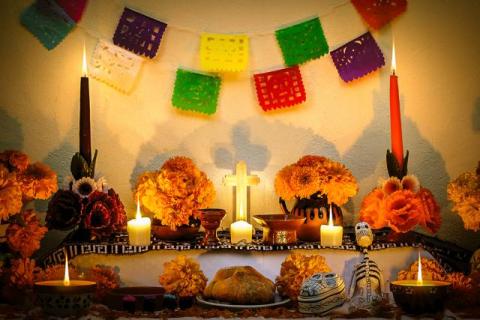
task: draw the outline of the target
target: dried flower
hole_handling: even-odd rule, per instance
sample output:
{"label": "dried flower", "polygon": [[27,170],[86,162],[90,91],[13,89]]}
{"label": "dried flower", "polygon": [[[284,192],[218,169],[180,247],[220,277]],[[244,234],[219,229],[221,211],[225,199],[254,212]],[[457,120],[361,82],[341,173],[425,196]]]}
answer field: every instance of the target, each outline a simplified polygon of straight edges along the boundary
{"label": "dried flower", "polygon": [[361,221],[367,222],[371,228],[375,229],[379,229],[385,227],[387,223],[385,219],[384,196],[384,192],[379,188],[375,188],[363,199],[359,215]]}
{"label": "dried flower", "polygon": [[24,224],[23,226],[17,223],[11,223],[6,230],[7,242],[12,250],[20,253],[23,258],[31,257],[34,252],[40,248],[40,242],[49,229],[40,225],[40,222],[34,210],[26,210],[20,214]]}
{"label": "dried flower", "polygon": [[20,186],[17,182],[15,173],[10,173],[6,167],[2,164],[0,164],[0,220],[6,220],[12,215],[16,214],[21,210],[22,206],[22,195]]}
{"label": "dried flower", "polygon": [[48,228],[60,230],[69,230],[80,224],[82,204],[80,196],[72,191],[68,190],[58,190],[54,195],[49,203],[46,218],[45,218]]}
{"label": "dried flower", "polygon": [[148,172],[141,175],[137,183],[135,196],[138,197],[141,203],[148,211],[153,213],[155,218],[159,219],[163,225],[167,225],[174,230],[179,226],[188,224],[191,217],[199,218],[200,214],[199,209],[208,207],[213,201],[215,197],[215,190],[212,183],[207,177],[205,173],[201,171],[196,167],[191,159],[184,157],[174,157],[165,162],[160,171],[154,172]]}
{"label": "dried flower", "polygon": [[93,179],[89,177],[81,177],[83,178],[77,180],[73,182],[72,191],[79,195],[82,198],[86,198],[93,192],[98,190],[99,191],[103,191],[103,187],[102,189],[98,189],[97,186],[97,182]]}
{"label": "dried flower", "polygon": [[465,172],[457,178],[449,183],[447,190],[448,195],[448,199],[454,203],[453,210],[457,212],[463,220],[465,229],[476,231],[480,230],[480,175],[473,172]]}
{"label": "dried flower", "polygon": [[36,267],[35,260],[27,258],[22,258],[20,259],[16,259],[11,261],[11,266],[9,272],[8,282],[10,286],[15,287],[20,289],[33,287],[34,282],[36,281],[40,272],[40,268]]}
{"label": "dried flower", "polygon": [[165,288],[166,292],[175,294],[181,297],[188,297],[195,296],[202,293],[206,286],[208,280],[200,268],[200,265],[194,260],[185,256],[181,255],[164,264],[164,270],[162,274],[159,278],[159,283]]}
{"label": "dried flower", "polygon": [[299,253],[291,253],[284,261],[281,266],[280,274],[276,279],[276,285],[279,292],[282,296],[288,296],[291,300],[296,301],[299,294],[300,288],[304,280],[305,280],[314,274],[320,272],[330,272],[330,269],[326,263],[324,256],[316,255],[309,256]]}
{"label": "dried flower", "polygon": [[58,189],[57,182],[57,176],[55,172],[48,166],[40,162],[36,162],[28,166],[25,172],[17,177],[21,185],[22,191],[24,196],[27,200],[36,199],[48,199]]}
{"label": "dried flower", "polygon": [[86,278],[97,283],[96,297],[98,301],[101,301],[106,295],[110,290],[120,287],[120,281],[119,272],[118,268],[109,266],[101,265],[96,265],[88,270],[86,274]]}
{"label": "dried flower", "polygon": [[342,164],[321,156],[308,155],[303,157],[294,164],[285,167],[277,173],[275,181],[275,189],[277,194],[285,200],[289,200],[295,197],[302,198],[307,198],[316,193],[321,193],[327,195],[328,202],[342,205],[346,203],[350,197],[354,196],[358,190],[358,186],[356,180],[350,171]]}
{"label": "dried flower", "polygon": [[404,190],[409,190],[415,193],[416,193],[419,191],[420,187],[420,183],[418,179],[415,175],[410,174],[403,177],[401,181],[401,185]]}
{"label": "dried flower", "polygon": [[7,150],[0,153],[0,163],[4,165],[9,171],[17,173],[21,173],[26,170],[29,165],[30,161],[28,156],[24,153],[19,151],[13,150]]}
{"label": "dried flower", "polygon": [[389,195],[397,191],[402,189],[402,185],[400,180],[396,177],[395,178],[394,176],[389,178],[383,182],[382,189],[385,195]]}
{"label": "dried flower", "polygon": [[385,218],[389,226],[396,232],[406,232],[410,230],[421,221],[422,203],[413,192],[406,190],[401,190],[393,193],[385,200]]}
{"label": "dried flower", "polygon": [[82,215],[84,216],[83,227],[89,231],[92,239],[97,240],[110,237],[114,233],[124,230],[126,226],[126,215],[124,207],[118,196],[113,189],[109,189],[108,193],[104,193],[99,191],[95,191],[87,198],[87,202],[82,208]]}

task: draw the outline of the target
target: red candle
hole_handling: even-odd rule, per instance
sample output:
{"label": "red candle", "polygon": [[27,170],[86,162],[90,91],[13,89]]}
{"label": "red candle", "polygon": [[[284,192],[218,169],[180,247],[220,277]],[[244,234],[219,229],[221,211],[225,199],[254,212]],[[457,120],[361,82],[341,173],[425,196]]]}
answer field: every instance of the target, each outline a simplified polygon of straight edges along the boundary
{"label": "red candle", "polygon": [[392,152],[397,160],[398,163],[401,169],[403,165],[403,144],[402,131],[401,120],[400,105],[398,87],[398,78],[395,74],[395,48],[393,45],[392,54],[392,74],[390,77],[390,114],[391,136],[391,142]]}
{"label": "red candle", "polygon": [[90,112],[89,89],[89,80],[87,76],[87,71],[86,58],[85,47],[84,45],[83,56],[83,69],[82,67],[83,74],[81,78],[80,99],[80,121],[79,125],[80,131],[80,142],[79,140],[80,153],[89,165],[91,162],[91,143],[90,120]]}

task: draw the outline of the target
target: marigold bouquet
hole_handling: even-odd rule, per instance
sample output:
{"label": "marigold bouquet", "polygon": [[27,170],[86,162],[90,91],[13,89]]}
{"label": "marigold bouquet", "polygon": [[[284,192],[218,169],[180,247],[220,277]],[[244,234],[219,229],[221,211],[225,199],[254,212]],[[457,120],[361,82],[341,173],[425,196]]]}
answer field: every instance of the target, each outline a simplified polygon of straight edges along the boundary
{"label": "marigold bouquet", "polygon": [[320,272],[329,272],[330,270],[329,266],[327,265],[324,257],[319,255],[308,256],[300,253],[291,253],[284,261],[281,266],[280,274],[276,279],[276,285],[279,292],[282,296],[288,296],[292,301],[296,301],[302,284],[305,280],[314,274]]}
{"label": "marigold bouquet", "polygon": [[440,207],[436,201],[433,195],[428,189],[421,187],[417,177],[413,175],[407,175],[400,179],[394,176],[380,182],[378,187],[372,190],[362,201],[360,212],[360,220],[368,223],[374,229],[382,228],[387,226],[396,232],[406,232],[411,230],[418,224],[431,233],[435,233],[439,230],[441,223]]}
{"label": "marigold bouquet", "polygon": [[20,212],[25,203],[37,199],[47,200],[58,189],[57,184],[57,174],[48,166],[39,162],[31,163],[29,158],[26,154],[19,151],[7,150],[0,153],[0,220],[6,221],[12,216]]}
{"label": "marigold bouquet", "polygon": [[189,224],[192,218],[197,219],[201,216],[199,209],[209,207],[214,200],[215,196],[215,190],[213,184],[204,173],[197,168],[191,159],[179,156],[171,158],[164,163],[160,170],[156,171],[143,173],[138,179],[135,190],[135,198],[139,200],[144,209],[150,213],[164,225],[168,226],[173,230],[180,226]]}
{"label": "marigold bouquet", "polygon": [[199,263],[192,259],[182,255],[164,264],[164,270],[162,274],[159,278],[159,283],[165,288],[166,292],[178,295],[180,297],[188,297],[195,296],[202,293],[206,286],[208,280],[200,268]]}
{"label": "marigold bouquet", "polygon": [[467,172],[463,173],[454,180],[449,183],[447,190],[449,200],[454,204],[453,209],[463,220],[465,229],[469,230],[478,231],[480,228],[480,161],[479,163],[476,172]]}
{"label": "marigold bouquet", "polygon": [[340,206],[344,204],[353,196],[357,193],[358,189],[357,181],[349,169],[342,164],[322,156],[307,155],[303,157],[295,163],[286,166],[277,173],[275,181],[275,189],[277,194],[284,200],[290,200],[294,198],[308,198],[315,194],[319,193],[327,196],[329,203],[334,203]]}

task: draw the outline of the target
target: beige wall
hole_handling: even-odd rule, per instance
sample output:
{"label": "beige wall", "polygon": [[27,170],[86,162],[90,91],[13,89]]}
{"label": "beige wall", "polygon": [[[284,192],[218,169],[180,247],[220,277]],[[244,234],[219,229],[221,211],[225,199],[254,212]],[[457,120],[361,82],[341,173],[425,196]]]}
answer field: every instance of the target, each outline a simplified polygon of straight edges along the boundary
{"label": "beige wall", "polygon": [[[376,184],[378,177],[387,175],[384,157],[389,144],[388,81],[392,37],[395,36],[404,126],[404,144],[411,152],[410,172],[419,176],[423,185],[431,189],[441,202],[444,223],[440,232],[441,237],[471,248],[479,246],[480,235],[464,231],[460,218],[450,211],[450,205],[446,200],[446,184],[463,171],[473,169],[480,157],[480,82],[479,1],[440,1],[412,0],[406,13],[381,31],[373,33],[387,59],[387,68],[347,85],[342,82],[328,56],[301,66],[307,93],[307,102],[292,109],[265,114],[258,105],[251,79],[252,72],[281,66],[283,61],[273,33],[276,27],[314,15],[320,15],[329,45],[334,48],[365,32],[366,26],[352,6],[344,1],[297,0],[230,1],[210,0],[119,1],[92,0],[79,26],[56,48],[49,53],[19,23],[19,14],[31,1],[0,1],[1,72],[0,83],[0,149],[11,148],[23,149],[36,159],[48,162],[63,178],[68,172],[70,158],[77,148],[80,66],[83,40],[90,56],[98,37],[111,39],[124,4],[170,23],[173,27],[167,30],[157,57],[144,64],[134,91],[128,96],[92,79],[90,83],[92,111],[93,145],[100,150],[97,169],[120,194],[131,215],[134,208],[131,192],[132,183],[143,170],[158,168],[167,157],[178,154],[191,156],[216,184],[218,196],[215,205],[232,210],[232,189],[221,185],[222,176],[231,172],[237,160],[244,159],[263,182],[251,192],[251,213],[278,212],[277,200],[272,187],[275,174],[279,168],[307,153],[325,154],[348,165],[360,181],[360,194],[346,208],[348,221],[355,222],[362,197]],[[245,73],[224,75],[217,113],[212,118],[180,112],[171,107],[170,100],[175,71],[178,66],[198,68],[198,34],[202,31],[251,33],[251,66]]]}

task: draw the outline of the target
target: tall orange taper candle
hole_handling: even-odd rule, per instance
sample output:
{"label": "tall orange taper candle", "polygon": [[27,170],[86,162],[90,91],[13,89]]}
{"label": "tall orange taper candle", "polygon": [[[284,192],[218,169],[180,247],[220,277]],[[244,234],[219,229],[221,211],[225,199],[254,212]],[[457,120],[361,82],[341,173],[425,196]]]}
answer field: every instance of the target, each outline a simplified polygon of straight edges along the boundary
{"label": "tall orange taper candle", "polygon": [[402,129],[401,120],[400,105],[398,87],[398,78],[395,73],[396,65],[395,49],[395,45],[393,43],[392,54],[392,74],[390,77],[390,113],[391,135],[391,142],[392,152],[397,160],[401,169],[403,166],[403,146]]}

